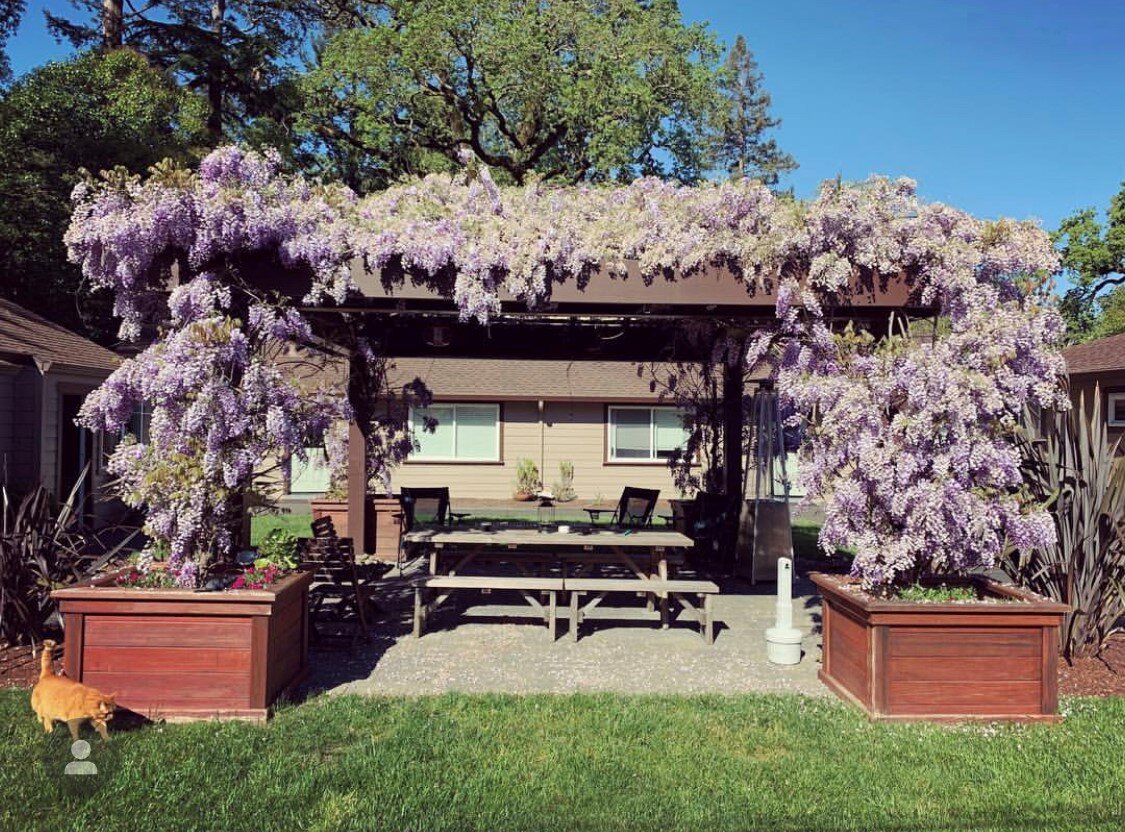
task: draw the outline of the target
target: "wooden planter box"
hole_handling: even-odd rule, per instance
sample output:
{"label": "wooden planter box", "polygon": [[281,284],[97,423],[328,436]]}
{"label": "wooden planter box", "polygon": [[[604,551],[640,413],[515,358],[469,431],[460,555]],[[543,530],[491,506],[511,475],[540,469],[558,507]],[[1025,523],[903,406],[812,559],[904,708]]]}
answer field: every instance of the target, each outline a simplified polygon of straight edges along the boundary
{"label": "wooden planter box", "polygon": [[986,597],[1013,599],[1008,602],[963,602],[931,603],[876,599],[850,590],[853,580],[839,576],[815,573],[811,575],[822,597],[822,666],[818,677],[841,698],[859,704],[874,719],[1057,721],[1057,667],[1060,623],[1068,607],[1020,589],[981,579],[974,581]]}
{"label": "wooden planter box", "polygon": [[299,681],[307,671],[308,591],[313,575],[305,571],[287,576],[270,589],[202,593],[189,590],[120,588],[112,585],[115,574],[87,584],[53,591],[65,624],[65,674],[107,693],[116,692],[118,705],[149,718],[230,718],[265,719],[271,704],[282,691]]}
{"label": "wooden planter box", "polygon": [[[362,552],[386,561],[393,561],[397,560],[402,521],[396,516],[402,511],[398,496],[389,495],[373,496],[368,495],[365,505],[366,520],[365,538]],[[350,537],[346,501],[326,500],[314,500],[310,503],[314,519],[327,516],[332,518],[337,534],[342,537]]]}

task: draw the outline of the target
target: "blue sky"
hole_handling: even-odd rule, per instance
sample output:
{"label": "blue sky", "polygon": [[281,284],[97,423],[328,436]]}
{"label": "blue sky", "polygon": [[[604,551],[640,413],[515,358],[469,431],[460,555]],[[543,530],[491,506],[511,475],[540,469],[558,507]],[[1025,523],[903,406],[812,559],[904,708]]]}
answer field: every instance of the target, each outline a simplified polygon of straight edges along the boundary
{"label": "blue sky", "polygon": [[[706,20],[726,43],[742,32],[757,55],[783,125],[777,133],[778,142],[802,164],[788,181],[802,197],[812,194],[820,181],[840,174],[853,180],[875,173],[913,176],[925,197],[950,203],[980,216],[1037,217],[1049,228],[1076,208],[1093,205],[1103,209],[1125,175],[1125,4],[1103,0],[948,0],[939,3],[928,0],[793,0],[769,2],[680,0],[686,20]],[[69,10],[66,0],[30,0],[24,23],[8,49],[17,73],[68,52],[46,33],[41,9]]]}

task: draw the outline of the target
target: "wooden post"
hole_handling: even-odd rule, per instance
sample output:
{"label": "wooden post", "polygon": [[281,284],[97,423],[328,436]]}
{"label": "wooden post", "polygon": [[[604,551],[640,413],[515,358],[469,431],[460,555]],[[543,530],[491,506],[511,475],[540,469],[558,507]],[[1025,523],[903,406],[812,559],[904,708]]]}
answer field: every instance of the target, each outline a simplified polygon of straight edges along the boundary
{"label": "wooden post", "polygon": [[347,499],[348,521],[348,535],[352,538],[356,553],[367,553],[366,512],[367,487],[369,476],[366,453],[367,435],[372,425],[374,403],[371,399],[369,370],[367,361],[358,349],[353,348],[349,360],[348,397],[354,416],[349,425],[348,446],[348,486]]}
{"label": "wooden post", "polygon": [[348,535],[352,539],[356,551],[365,553],[366,529],[366,515],[365,508],[368,473],[367,471],[364,435],[357,421],[352,421],[349,425],[348,452],[348,481],[347,493]]}
{"label": "wooden post", "polygon": [[724,365],[723,386],[723,443],[724,457],[723,461],[724,491],[732,505],[739,505],[742,498],[742,442],[744,382],[742,363],[731,364],[728,360]]}

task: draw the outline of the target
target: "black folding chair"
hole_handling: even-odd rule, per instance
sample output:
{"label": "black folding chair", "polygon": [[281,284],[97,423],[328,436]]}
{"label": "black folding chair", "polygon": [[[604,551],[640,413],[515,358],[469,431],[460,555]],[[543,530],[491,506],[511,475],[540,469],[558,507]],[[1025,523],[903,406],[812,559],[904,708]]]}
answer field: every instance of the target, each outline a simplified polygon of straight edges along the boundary
{"label": "black folding chair", "polygon": [[404,538],[407,533],[418,526],[431,525],[447,526],[471,516],[468,512],[453,512],[448,487],[402,487],[400,494],[400,502],[402,507],[400,541],[398,555],[398,569],[402,569],[406,545]]}
{"label": "black folding chair", "polygon": [[[630,487],[625,487],[616,508],[614,509],[611,524],[616,526],[629,527],[647,526],[651,523],[653,514],[659,495],[659,490]],[[603,508],[584,508],[590,517],[591,523],[596,523],[602,514],[611,510]]]}
{"label": "black folding chair", "polygon": [[[371,596],[370,587],[360,580],[351,539],[336,537],[334,533],[327,535],[325,525],[321,524],[321,536],[300,540],[298,568],[315,573],[309,592],[309,612],[310,634],[318,641],[327,637],[325,625],[334,625],[334,637],[341,637],[340,628],[352,627],[351,645],[362,637],[370,641],[368,622],[368,606],[374,614],[380,611]],[[321,518],[328,521],[327,528],[331,528],[331,518]]]}

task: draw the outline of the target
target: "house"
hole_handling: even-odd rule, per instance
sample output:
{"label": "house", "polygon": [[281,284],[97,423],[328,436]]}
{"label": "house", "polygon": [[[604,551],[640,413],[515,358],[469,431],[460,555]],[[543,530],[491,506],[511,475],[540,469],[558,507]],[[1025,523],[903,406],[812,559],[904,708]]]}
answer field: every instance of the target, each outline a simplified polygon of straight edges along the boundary
{"label": "house", "polygon": [[1087,410],[1091,409],[1096,389],[1100,390],[1102,414],[1108,428],[1110,442],[1115,441],[1125,433],[1125,332],[1072,346],[1063,351],[1070,377],[1071,396],[1076,405],[1080,398],[1084,399]]}
{"label": "house", "polygon": [[[409,424],[421,447],[393,473],[394,488],[448,485],[454,498],[511,499],[514,489],[516,466],[521,459],[533,460],[547,490],[559,479],[560,462],[574,464],[574,488],[580,500],[615,499],[625,485],[658,489],[666,499],[677,495],[667,460],[675,449],[684,445],[685,432],[678,409],[649,388],[653,367],[632,362],[458,358],[395,358],[392,371],[392,388],[420,378],[434,395],[428,409],[410,412]],[[308,464],[293,459],[289,492],[309,496],[324,492],[328,484],[322,455],[313,453]],[[427,417],[438,422],[433,433],[423,429]]]}
{"label": "house", "polygon": [[0,485],[17,494],[41,483],[55,494],[65,498],[86,470],[78,492],[87,513],[100,517],[109,508],[92,498],[107,476],[102,466],[102,437],[79,428],[74,422],[85,396],[100,384],[121,362],[115,353],[9,301],[0,299]]}

